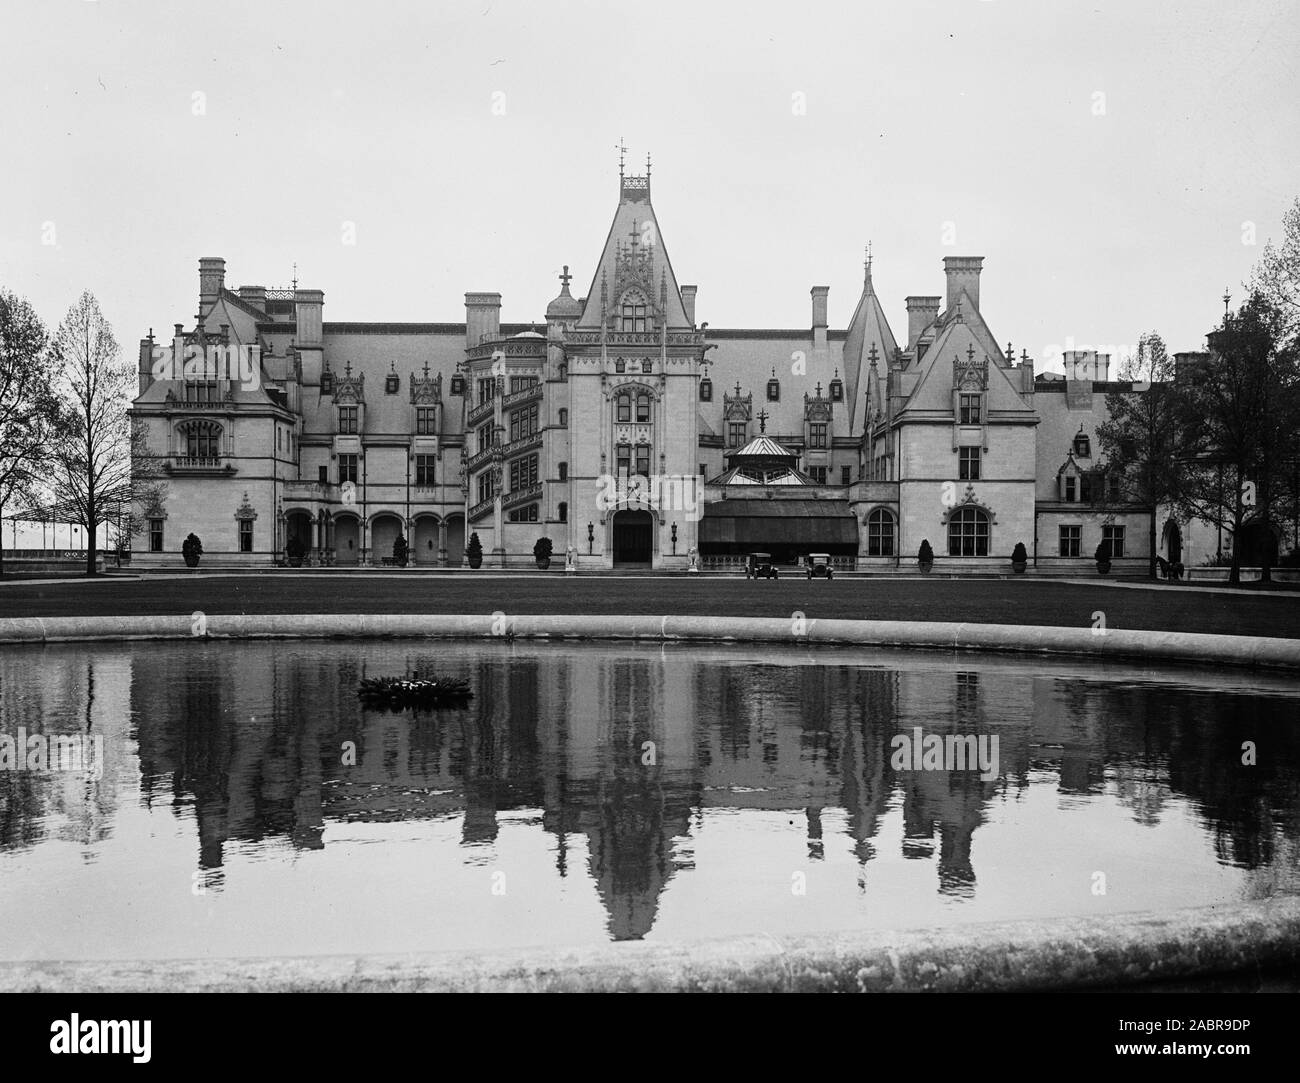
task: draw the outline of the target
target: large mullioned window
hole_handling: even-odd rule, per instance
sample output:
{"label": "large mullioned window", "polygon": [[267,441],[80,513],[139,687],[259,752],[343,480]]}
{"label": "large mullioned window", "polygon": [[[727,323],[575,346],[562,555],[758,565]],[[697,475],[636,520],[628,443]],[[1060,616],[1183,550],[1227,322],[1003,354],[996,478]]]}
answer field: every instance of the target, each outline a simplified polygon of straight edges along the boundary
{"label": "large mullioned window", "polygon": [[868,531],[868,556],[894,556],[894,517],[888,509],[878,508],[869,514],[867,523]]}
{"label": "large mullioned window", "polygon": [[948,523],[948,552],[950,556],[987,556],[989,549],[989,521],[986,513],[975,507],[965,507],[954,512]]}

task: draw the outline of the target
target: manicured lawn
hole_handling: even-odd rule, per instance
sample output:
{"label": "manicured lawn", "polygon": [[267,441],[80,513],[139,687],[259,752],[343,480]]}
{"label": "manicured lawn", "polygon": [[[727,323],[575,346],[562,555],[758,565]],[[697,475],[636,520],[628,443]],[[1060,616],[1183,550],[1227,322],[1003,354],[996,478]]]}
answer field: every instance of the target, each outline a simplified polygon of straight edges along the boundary
{"label": "manicured lawn", "polygon": [[1105,614],[1106,627],[1300,638],[1300,597],[1293,593],[1242,595],[1158,587],[1135,589],[1033,580],[869,579],[748,581],[741,579],[566,577],[559,575],[367,575],[287,573],[250,576],[196,575],[190,577],[27,584],[20,582],[0,586],[0,617],[212,613],[514,613],[659,614],[787,617],[797,609],[810,618],[945,621],[1090,627],[1098,610]]}

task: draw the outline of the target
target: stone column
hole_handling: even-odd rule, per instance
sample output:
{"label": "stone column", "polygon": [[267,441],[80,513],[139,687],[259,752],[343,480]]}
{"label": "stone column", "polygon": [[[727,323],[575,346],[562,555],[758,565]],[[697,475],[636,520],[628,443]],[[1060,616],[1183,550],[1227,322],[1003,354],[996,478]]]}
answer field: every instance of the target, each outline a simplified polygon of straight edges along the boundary
{"label": "stone column", "polygon": [[448,534],[446,519],[440,519],[438,525],[437,564],[441,567],[446,567],[448,560],[448,552],[447,548]]}

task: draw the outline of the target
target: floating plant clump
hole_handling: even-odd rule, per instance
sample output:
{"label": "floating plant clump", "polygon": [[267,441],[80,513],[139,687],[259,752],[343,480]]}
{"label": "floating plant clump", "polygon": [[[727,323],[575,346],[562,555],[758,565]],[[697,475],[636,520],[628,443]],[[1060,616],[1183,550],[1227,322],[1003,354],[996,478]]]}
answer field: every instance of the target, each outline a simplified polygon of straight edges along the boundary
{"label": "floating plant clump", "polygon": [[397,711],[407,707],[428,707],[461,706],[473,696],[468,683],[461,679],[421,677],[417,674],[409,677],[386,677],[364,678],[359,682],[357,690],[359,696],[367,706],[382,706]]}

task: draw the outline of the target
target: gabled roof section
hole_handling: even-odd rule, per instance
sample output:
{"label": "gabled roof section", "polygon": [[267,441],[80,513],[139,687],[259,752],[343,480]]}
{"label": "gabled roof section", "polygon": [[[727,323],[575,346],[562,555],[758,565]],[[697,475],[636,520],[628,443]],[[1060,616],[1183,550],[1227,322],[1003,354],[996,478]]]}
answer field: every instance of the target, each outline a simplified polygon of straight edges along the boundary
{"label": "gabled roof section", "polygon": [[995,349],[990,353],[982,341],[988,334],[986,326],[953,318],[941,331],[920,362],[917,382],[903,406],[899,416],[912,412],[952,413],[956,371],[959,365],[987,360],[985,416],[997,413],[1004,415],[1018,413],[1034,416],[1034,409],[1019,393],[1003,363],[1002,354]]}
{"label": "gabled roof section", "polygon": [[673,329],[687,329],[691,326],[686,316],[679,288],[650,199],[649,166],[645,177],[626,176],[620,169],[620,200],[577,326],[587,330],[600,328],[603,293],[606,318],[614,314],[624,293],[636,289],[645,297],[645,303]]}
{"label": "gabled roof section", "polygon": [[944,331],[954,323],[960,322],[967,325],[976,338],[978,349],[989,355],[990,359],[999,359],[1003,357],[1002,350],[991,330],[973,302],[966,290],[962,289],[956,304],[940,314],[934,324],[937,336],[941,337]]}
{"label": "gabled roof section", "polygon": [[[871,353],[874,346],[878,371],[887,371],[889,363],[897,349],[897,343],[873,286],[870,254],[866,259],[863,291],[849,325],[843,349],[843,361],[850,418],[850,432],[857,432],[861,428],[865,406],[864,396],[871,374]],[[873,388],[873,394],[879,389]]]}

